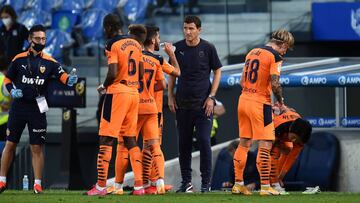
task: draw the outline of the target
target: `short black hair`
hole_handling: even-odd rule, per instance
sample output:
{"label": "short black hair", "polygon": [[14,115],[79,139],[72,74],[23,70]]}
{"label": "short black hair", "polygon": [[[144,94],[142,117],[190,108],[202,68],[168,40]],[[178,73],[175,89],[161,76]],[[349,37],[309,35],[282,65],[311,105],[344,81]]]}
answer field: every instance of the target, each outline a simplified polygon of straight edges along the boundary
{"label": "short black hair", "polygon": [[123,22],[117,15],[110,13],[105,16],[103,20],[103,27],[105,28],[109,27],[111,32],[113,33],[117,33],[120,29],[121,30],[124,24]]}
{"label": "short black hair", "polygon": [[14,21],[18,20],[17,19],[17,15],[16,12],[12,6],[10,5],[3,5],[5,6],[1,7],[0,12],[0,14],[5,13],[9,14]]}
{"label": "short black hair", "polygon": [[30,28],[29,33],[30,36],[32,36],[34,32],[40,32],[38,31],[46,32],[46,28],[42,25],[38,24],[39,25],[34,25],[34,26]]}
{"label": "short black hair", "polygon": [[312,131],[312,127],[310,123],[306,120],[299,118],[298,118],[290,125],[289,132],[297,134],[300,138],[304,144],[307,143],[310,138]]}
{"label": "short black hair", "polygon": [[0,58],[0,71],[7,70],[10,64],[11,63],[9,58],[3,55],[1,55]]}
{"label": "short black hair", "polygon": [[199,17],[194,15],[189,15],[184,18],[184,23],[191,24],[189,23],[194,23],[198,29],[199,28],[201,27],[201,21]]}
{"label": "short black hair", "polygon": [[145,45],[150,45],[153,38],[157,36],[157,34],[159,31],[160,30],[159,27],[155,26],[145,26],[146,28],[147,33],[146,38],[144,44]]}
{"label": "short black hair", "polygon": [[143,44],[145,41],[147,35],[147,31],[145,26],[141,24],[131,24],[130,26],[129,24],[128,30],[129,28],[129,33],[141,44]]}

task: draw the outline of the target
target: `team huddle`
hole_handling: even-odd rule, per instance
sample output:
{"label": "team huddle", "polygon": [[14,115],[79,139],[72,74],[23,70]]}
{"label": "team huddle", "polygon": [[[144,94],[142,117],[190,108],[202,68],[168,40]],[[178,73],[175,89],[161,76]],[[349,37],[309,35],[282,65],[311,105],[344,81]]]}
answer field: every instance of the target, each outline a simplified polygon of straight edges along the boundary
{"label": "team huddle", "polygon": [[[129,159],[133,170],[135,178],[133,195],[156,194],[165,194],[164,171],[164,157],[160,147],[161,142],[162,110],[162,90],[166,88],[166,84],[163,72],[176,77],[180,75],[180,71],[171,44],[165,44],[165,51],[169,56],[171,62],[175,66],[171,65],[159,55],[152,53],[159,50],[160,37],[159,28],[140,25],[130,25],[128,36],[121,33],[122,22],[115,15],[109,14],[104,19],[103,23],[106,34],[109,40],[106,45],[106,55],[108,59],[109,71],[104,83],[98,87],[98,91],[105,94],[102,110],[99,132],[100,138],[98,160],[98,182],[86,195],[123,194],[123,182]],[[112,152],[112,144],[117,138],[117,151],[115,171],[115,185],[106,189],[107,174]],[[142,153],[137,145],[137,138],[140,132],[143,137],[143,148]]]}

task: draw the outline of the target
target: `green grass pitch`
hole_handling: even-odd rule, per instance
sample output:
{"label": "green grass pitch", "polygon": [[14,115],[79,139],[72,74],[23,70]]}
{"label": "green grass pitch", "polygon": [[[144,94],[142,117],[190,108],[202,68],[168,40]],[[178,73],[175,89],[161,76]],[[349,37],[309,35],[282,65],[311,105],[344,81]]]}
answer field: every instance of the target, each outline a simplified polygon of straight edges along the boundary
{"label": "green grass pitch", "polygon": [[58,203],[65,203],[69,202],[80,203],[95,203],[99,202],[108,203],[115,202],[128,203],[155,203],[166,202],[203,203],[220,202],[218,203],[229,202],[245,202],[254,203],[258,202],[271,203],[269,202],[279,203],[283,202],[290,203],[306,203],[310,202],[323,203],[347,203],[349,202],[360,203],[360,193],[347,193],[327,192],[323,192],[319,194],[311,195],[304,195],[300,193],[292,193],[286,196],[270,196],[262,197],[255,193],[254,195],[250,196],[233,195],[228,192],[214,192],[203,194],[199,193],[189,194],[183,194],[169,193],[165,195],[132,196],[126,194],[121,196],[115,195],[108,195],[104,197],[92,196],[93,197],[82,195],[83,191],[46,190],[43,194],[37,195],[33,194],[32,191],[28,191],[6,190],[4,193],[0,194],[0,203],[37,203],[41,202]]}

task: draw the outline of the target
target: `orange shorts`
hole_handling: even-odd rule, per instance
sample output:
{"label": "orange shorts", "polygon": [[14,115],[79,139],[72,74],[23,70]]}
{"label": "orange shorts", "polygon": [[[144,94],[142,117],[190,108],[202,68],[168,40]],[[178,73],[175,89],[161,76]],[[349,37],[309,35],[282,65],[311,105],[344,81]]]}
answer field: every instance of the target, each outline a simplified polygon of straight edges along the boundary
{"label": "orange shorts", "polygon": [[272,109],[271,105],[269,105],[254,101],[245,99],[240,96],[238,104],[238,113],[239,135],[240,138],[247,138],[255,140],[275,140],[275,130],[273,122],[272,113]]}
{"label": "orange shorts", "polygon": [[137,134],[141,133],[144,141],[152,139],[159,139],[158,120],[158,114],[140,114],[139,116],[138,114],[137,130]]}
{"label": "orange shorts", "polygon": [[103,105],[100,124],[99,131],[99,136],[108,136],[112,137],[117,138],[121,135],[126,136],[136,136],[137,124],[138,115],[139,95],[132,93],[116,93],[112,94],[106,94]]}

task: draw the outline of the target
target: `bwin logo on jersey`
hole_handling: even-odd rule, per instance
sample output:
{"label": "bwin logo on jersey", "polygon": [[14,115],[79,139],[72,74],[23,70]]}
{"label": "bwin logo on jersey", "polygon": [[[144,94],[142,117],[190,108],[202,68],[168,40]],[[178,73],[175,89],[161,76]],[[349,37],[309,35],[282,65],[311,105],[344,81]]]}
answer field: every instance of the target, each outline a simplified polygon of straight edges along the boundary
{"label": "bwin logo on jersey", "polygon": [[360,8],[359,8],[355,10],[351,10],[351,25],[352,29],[356,32],[359,37],[360,35]]}
{"label": "bwin logo on jersey", "polygon": [[22,83],[26,84],[30,84],[43,85],[45,81],[45,79],[40,79],[38,75],[36,78],[27,78],[24,74],[22,78]]}

